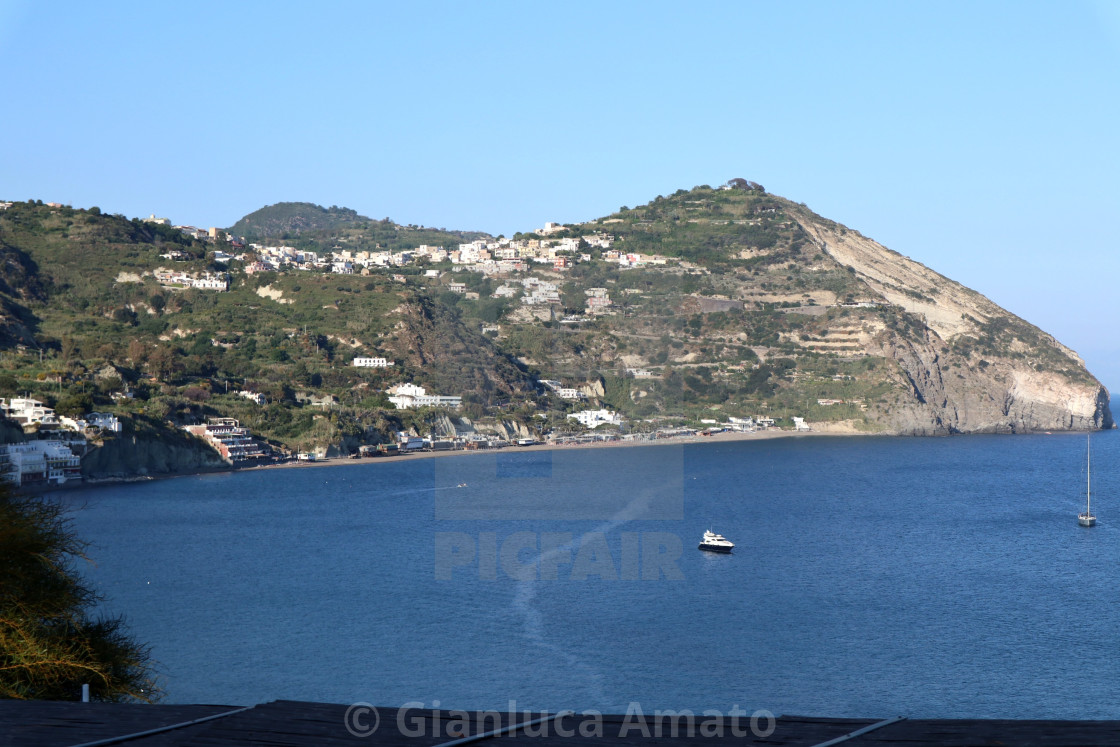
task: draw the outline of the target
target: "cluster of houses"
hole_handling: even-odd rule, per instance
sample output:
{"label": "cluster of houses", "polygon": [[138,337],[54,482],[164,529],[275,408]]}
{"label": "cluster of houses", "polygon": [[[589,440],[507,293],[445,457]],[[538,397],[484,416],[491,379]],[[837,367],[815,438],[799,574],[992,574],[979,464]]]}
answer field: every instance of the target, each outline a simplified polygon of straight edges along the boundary
{"label": "cluster of houses", "polygon": [[41,401],[29,398],[0,398],[0,415],[19,424],[26,430],[33,428],[40,431],[65,429],[79,434],[89,430],[117,433],[121,432],[122,427],[118,418],[110,413],[91,412],[80,418],[72,418],[57,415],[53,409],[44,405]]}
{"label": "cluster of houses", "polygon": [[[518,281],[523,289],[521,299],[521,303],[528,305],[560,304],[559,284],[531,276]],[[519,291],[511,285],[505,284],[496,288],[493,296],[498,297],[515,297]]]}
{"label": "cluster of houses", "polygon": [[184,426],[184,430],[204,440],[213,448],[220,453],[223,458],[232,463],[244,462],[271,457],[270,449],[253,437],[249,429],[240,425],[239,421],[232,418],[213,418],[203,425],[192,425]]}
{"label": "cluster of houses", "polygon": [[[215,227],[205,229],[187,225],[175,225],[174,228],[190,238],[202,241],[216,242],[223,237],[235,250],[244,248],[243,239],[226,234],[222,229]],[[160,225],[171,226],[171,219],[164,217],[158,217],[151,213],[148,218],[141,219],[145,222]]]}
{"label": "cluster of houses", "polygon": [[86,433],[99,432],[119,433],[122,428],[119,418],[109,413],[92,412],[78,419],[57,415],[53,409],[32,398],[0,398],[0,415],[20,425],[25,431],[40,434],[52,434],[52,438],[0,445],[0,479],[20,487],[57,486],[69,481],[81,479],[80,456],[87,448]]}
{"label": "cluster of houses", "polygon": [[[503,239],[462,243],[455,249],[448,250],[441,246],[422,245],[414,249],[397,252],[387,250],[373,251],[354,251],[337,248],[329,252],[317,252],[286,246],[248,245],[256,259],[245,267],[248,273],[275,271],[286,268],[324,271],[329,268],[332,272],[346,274],[378,268],[402,267],[425,261],[434,264],[447,262],[489,275],[527,271],[532,264],[543,264],[557,270],[569,269],[576,261],[591,261],[591,254],[581,251],[580,239],[565,238],[561,239]],[[640,255],[623,255],[616,251],[606,251],[604,258],[631,266],[642,263]],[[613,239],[605,235],[582,237],[585,245],[608,249]]]}
{"label": "cluster of houses", "polygon": [[57,440],[37,440],[24,443],[12,443],[0,445],[0,479],[19,487],[35,487],[58,486],[70,481],[81,480],[80,454],[75,453],[70,443]]}
{"label": "cluster of houses", "polygon": [[[647,264],[664,265],[669,261],[664,257],[621,252],[610,248],[614,238],[604,233],[579,238],[478,240],[459,244],[457,249],[448,250],[441,246],[422,245],[415,249],[397,252],[387,251],[356,251],[339,249],[329,252],[318,252],[286,246],[249,245],[252,255],[232,255],[227,258],[252,259],[245,266],[246,273],[273,272],[285,269],[329,271],[341,274],[366,273],[375,268],[402,267],[424,261],[434,264],[448,262],[457,267],[490,276],[508,276],[529,271],[535,265],[544,265],[555,271],[566,271],[578,263],[591,261],[592,255],[582,249],[589,247],[601,248],[603,260],[616,263],[625,268],[639,267]],[[527,305],[560,304],[559,285],[536,277],[528,277],[498,286],[493,295],[498,298],[520,296],[521,302]],[[604,287],[586,290],[588,315],[606,313],[612,303]],[[465,283],[450,282],[447,290],[478,298],[476,294],[468,292]],[[439,270],[427,270],[427,277],[439,277]],[[554,233],[557,229],[551,229],[547,223],[541,234]]]}
{"label": "cluster of houses", "polygon": [[161,286],[172,288],[195,288],[207,290],[227,291],[229,287],[229,276],[225,273],[204,272],[198,273],[189,273],[184,271],[172,270],[160,267],[152,273]]}
{"label": "cluster of houses", "polygon": [[408,409],[432,406],[437,407],[460,408],[462,400],[461,396],[448,396],[428,394],[425,388],[411,383],[402,383],[389,388],[389,400],[397,409]]}
{"label": "cluster of houses", "polygon": [[[535,233],[543,238],[501,238],[460,243],[455,249],[425,245],[406,251],[352,251],[338,247],[328,252],[303,250],[288,246],[246,245],[235,237],[227,236],[232,253],[217,251],[214,256],[217,261],[227,262],[231,259],[244,260],[246,273],[274,272],[286,269],[327,271],[340,274],[367,273],[374,269],[408,266],[422,261],[434,264],[450,262],[454,267],[493,276],[509,277],[514,274],[529,272],[533,266],[543,265],[554,271],[564,272],[576,264],[593,260],[588,248],[598,248],[603,260],[626,268],[667,264],[670,260],[662,256],[622,252],[611,248],[615,238],[605,232],[578,237],[546,238],[553,234],[567,230],[565,226],[550,222]],[[527,306],[560,305],[559,284],[531,276],[501,285],[492,293],[495,298],[515,298]],[[229,280],[225,273],[188,273],[160,268],[155,274],[160,283],[169,287],[188,287],[221,291],[228,290]],[[612,302],[606,288],[594,288],[586,290],[586,315],[611,314]],[[187,235],[214,243],[223,236],[220,228],[201,229],[190,226],[174,226]],[[465,283],[447,283],[447,289],[477,299],[477,293],[467,291]],[[170,220],[152,215],[146,221],[170,226]],[[439,270],[427,270],[427,277],[439,278]],[[393,276],[402,282],[405,277]]]}

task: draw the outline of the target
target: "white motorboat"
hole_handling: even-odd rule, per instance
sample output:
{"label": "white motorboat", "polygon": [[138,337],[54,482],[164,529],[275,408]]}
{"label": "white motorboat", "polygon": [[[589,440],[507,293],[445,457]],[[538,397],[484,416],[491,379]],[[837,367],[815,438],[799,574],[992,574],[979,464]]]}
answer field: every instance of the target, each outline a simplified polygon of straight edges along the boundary
{"label": "white motorboat", "polygon": [[698,547],[701,550],[713,552],[730,553],[734,546],[734,544],[721,535],[714,533],[710,530],[705,531],[701,542]]}

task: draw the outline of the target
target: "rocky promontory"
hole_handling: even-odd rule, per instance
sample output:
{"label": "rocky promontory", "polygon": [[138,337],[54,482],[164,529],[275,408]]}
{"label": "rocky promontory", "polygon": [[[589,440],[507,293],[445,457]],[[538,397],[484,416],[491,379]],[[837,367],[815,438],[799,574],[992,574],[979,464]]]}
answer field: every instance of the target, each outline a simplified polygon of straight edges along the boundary
{"label": "rocky promontory", "polygon": [[1081,357],[1057,340],[975,292],[859,234],[824,221],[801,208],[790,211],[820,250],[849,270],[864,289],[860,300],[875,302],[909,318],[903,335],[889,323],[864,322],[861,337],[866,352],[893,361],[911,396],[876,405],[874,418],[888,431],[903,434],[986,433],[1106,429],[1114,427],[1107,389],[1089,374]]}

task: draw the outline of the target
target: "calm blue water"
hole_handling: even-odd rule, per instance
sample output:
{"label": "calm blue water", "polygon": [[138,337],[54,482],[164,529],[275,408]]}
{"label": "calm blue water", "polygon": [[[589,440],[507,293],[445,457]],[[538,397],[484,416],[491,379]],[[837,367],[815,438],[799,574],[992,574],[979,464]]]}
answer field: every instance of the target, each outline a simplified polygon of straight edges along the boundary
{"label": "calm blue water", "polygon": [[[159,661],[169,702],[248,704],[280,698],[398,706],[410,700],[466,708],[593,708],[621,713],[634,700],[644,708],[743,709],[837,716],[1120,718],[1120,472],[1120,433],[1093,437],[1095,529],[1075,524],[1084,500],[1084,437],[1065,435],[931,439],[827,438],[469,456],[195,477],[59,494],[75,511],[76,530],[94,543],[88,575]],[[738,544],[730,557],[701,553],[694,546],[709,525]],[[532,565],[541,543],[545,544],[543,571]],[[558,549],[570,533],[575,546]]]}

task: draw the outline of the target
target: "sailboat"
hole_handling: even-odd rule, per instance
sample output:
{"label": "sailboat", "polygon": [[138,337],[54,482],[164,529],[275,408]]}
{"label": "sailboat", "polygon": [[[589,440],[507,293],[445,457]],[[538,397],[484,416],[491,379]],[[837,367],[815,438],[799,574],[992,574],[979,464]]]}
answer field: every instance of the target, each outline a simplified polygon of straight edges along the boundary
{"label": "sailboat", "polygon": [[1080,526],[1087,527],[1093,527],[1096,523],[1096,517],[1091,513],[1090,504],[1091,485],[1090,476],[1090,460],[1089,441],[1090,437],[1087,433],[1087,452],[1086,471],[1087,475],[1086,492],[1086,510],[1078,515],[1078,522]]}

